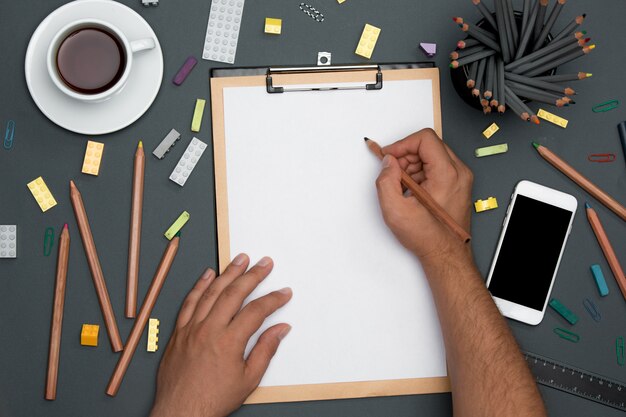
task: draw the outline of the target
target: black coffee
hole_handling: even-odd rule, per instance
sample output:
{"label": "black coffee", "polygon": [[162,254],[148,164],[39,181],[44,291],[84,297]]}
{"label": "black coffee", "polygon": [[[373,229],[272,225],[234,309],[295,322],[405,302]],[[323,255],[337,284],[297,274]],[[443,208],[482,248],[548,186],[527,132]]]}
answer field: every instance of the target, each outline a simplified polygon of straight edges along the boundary
{"label": "black coffee", "polygon": [[115,85],[123,75],[126,65],[126,58],[123,46],[116,36],[100,28],[81,28],[68,35],[61,43],[57,52],[56,62],[59,75],[70,89],[83,94],[97,94],[106,91]]}

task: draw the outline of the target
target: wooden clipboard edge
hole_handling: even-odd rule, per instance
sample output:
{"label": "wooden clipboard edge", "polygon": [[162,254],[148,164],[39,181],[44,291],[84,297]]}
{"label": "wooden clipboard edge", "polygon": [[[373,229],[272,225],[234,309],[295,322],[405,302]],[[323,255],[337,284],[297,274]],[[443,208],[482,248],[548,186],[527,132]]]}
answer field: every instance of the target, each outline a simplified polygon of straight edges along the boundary
{"label": "wooden clipboard edge", "polygon": [[[250,76],[245,75],[228,77],[210,77],[214,158],[217,231],[218,261],[218,266],[220,274],[231,261],[230,246],[228,200],[226,170],[225,128],[223,97],[223,89],[230,87],[248,87],[265,85],[265,75],[258,75]],[[425,68],[383,69],[384,81],[392,81],[428,79],[432,81],[434,131],[443,138],[441,111],[440,84],[440,76],[438,67]],[[363,82],[371,79],[373,71],[361,72],[316,73],[308,74],[285,74],[277,75],[276,79],[282,84],[320,84],[336,82]],[[318,91],[310,94],[320,94]]]}
{"label": "wooden clipboard edge", "polygon": [[392,396],[450,392],[450,383],[448,377],[433,377],[429,378],[421,378],[341,383],[263,387],[258,388],[246,399],[245,404],[257,404],[281,402],[293,402],[323,400],[357,398]]}
{"label": "wooden clipboard edge", "polygon": [[[254,404],[356,398],[450,392],[449,377],[433,377],[421,378],[341,383],[259,387],[249,396],[245,403]],[[230,247],[226,160],[225,129],[223,98],[223,89],[230,87],[265,86],[265,75],[254,76],[216,77],[210,79],[214,156],[218,257],[220,273],[224,270],[231,260]],[[383,71],[384,80],[391,81],[426,79],[432,80],[434,130],[442,137],[440,93],[440,81],[438,68],[413,68],[409,69],[395,69]],[[280,83],[285,84],[313,84],[337,82],[362,82],[368,80],[371,75],[368,71],[347,73],[295,74],[285,74],[280,76]]]}

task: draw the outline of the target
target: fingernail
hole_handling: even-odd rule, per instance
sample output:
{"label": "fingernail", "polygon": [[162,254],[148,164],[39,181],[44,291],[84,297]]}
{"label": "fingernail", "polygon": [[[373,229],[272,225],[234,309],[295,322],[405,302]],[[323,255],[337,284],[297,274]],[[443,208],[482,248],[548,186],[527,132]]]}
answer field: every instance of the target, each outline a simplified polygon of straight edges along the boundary
{"label": "fingernail", "polygon": [[288,287],[286,287],[279,290],[277,291],[280,293],[287,295],[292,295],[292,289]]}
{"label": "fingernail", "polygon": [[232,264],[236,266],[240,266],[243,265],[246,260],[247,256],[245,254],[241,253],[242,254],[239,254],[233,259]]}
{"label": "fingernail", "polygon": [[391,162],[391,157],[389,155],[385,155],[382,162],[383,168],[386,168],[390,166]]}
{"label": "fingernail", "polygon": [[291,326],[289,325],[286,326],[277,336],[279,340],[283,340],[289,333],[291,330]]}
{"label": "fingernail", "polygon": [[258,261],[257,265],[263,267],[269,266],[270,265],[272,261],[271,258],[267,257],[264,257]]}
{"label": "fingernail", "polygon": [[201,279],[206,280],[207,280],[213,277],[215,273],[211,268],[207,268],[201,277]]}

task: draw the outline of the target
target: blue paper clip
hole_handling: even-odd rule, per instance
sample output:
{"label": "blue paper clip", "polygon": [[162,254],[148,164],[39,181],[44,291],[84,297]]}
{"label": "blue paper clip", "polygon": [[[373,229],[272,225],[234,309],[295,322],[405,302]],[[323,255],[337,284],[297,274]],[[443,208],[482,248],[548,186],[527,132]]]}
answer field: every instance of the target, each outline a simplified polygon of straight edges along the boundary
{"label": "blue paper clip", "polygon": [[624,366],[625,359],[624,356],[624,337],[620,336],[616,338],[616,350],[617,362],[619,366]]}
{"label": "blue paper clip", "polygon": [[592,111],[596,113],[606,112],[615,109],[619,107],[619,101],[617,100],[610,100],[599,104],[592,107]]}
{"label": "blue paper clip", "polygon": [[6,128],[4,140],[4,148],[8,150],[12,149],[13,145],[14,136],[15,130],[15,123],[13,120],[9,120]]}
{"label": "blue paper clip", "polygon": [[556,334],[561,338],[567,340],[571,342],[576,343],[580,340],[580,336],[577,334],[561,328],[554,328],[553,330],[555,334]]}
{"label": "blue paper clip", "polygon": [[601,315],[597,307],[593,301],[588,298],[583,299],[583,304],[585,308],[594,321],[599,322],[601,321]]}

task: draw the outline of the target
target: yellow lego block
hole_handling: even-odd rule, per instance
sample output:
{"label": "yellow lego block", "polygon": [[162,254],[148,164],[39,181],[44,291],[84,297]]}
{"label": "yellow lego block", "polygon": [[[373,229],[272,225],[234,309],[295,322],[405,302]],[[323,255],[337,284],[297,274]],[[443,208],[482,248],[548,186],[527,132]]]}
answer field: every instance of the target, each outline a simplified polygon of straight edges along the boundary
{"label": "yellow lego block", "polygon": [[483,131],[483,135],[486,139],[490,139],[499,129],[499,127],[494,121],[488,128]]}
{"label": "yellow lego block", "polygon": [[98,346],[98,341],[99,325],[83,324],[81,334],[81,345],[86,346]]}
{"label": "yellow lego block", "polygon": [[149,321],[148,333],[147,346],[147,352],[156,352],[158,349],[158,337],[160,320],[154,318],[150,318]]}
{"label": "yellow lego block", "polygon": [[378,38],[381,31],[381,29],[371,25],[366,24],[356,49],[355,53],[366,58],[371,58],[374,49]]}
{"label": "yellow lego block", "polygon": [[93,141],[88,141],[85,153],[84,158],[82,169],[82,173],[97,176],[99,172],[104,145],[105,144]]}
{"label": "yellow lego block", "polygon": [[481,212],[498,208],[497,200],[493,197],[490,197],[486,200],[477,200],[474,204],[476,213]]}
{"label": "yellow lego block", "polygon": [[567,128],[568,120],[548,112],[542,109],[539,109],[538,113],[537,111],[537,116],[542,119],[552,123],[563,128]]}
{"label": "yellow lego block", "polygon": [[265,33],[272,34],[281,34],[282,24],[282,19],[276,18],[271,18],[267,17],[265,20]]}
{"label": "yellow lego block", "polygon": [[196,132],[200,131],[203,114],[206,102],[206,100],[202,99],[197,99],[191,126],[191,131]]}
{"label": "yellow lego block", "polygon": [[57,203],[47,186],[42,177],[41,176],[27,184],[33,196],[41,208],[42,212],[44,212],[53,207],[58,204]]}

